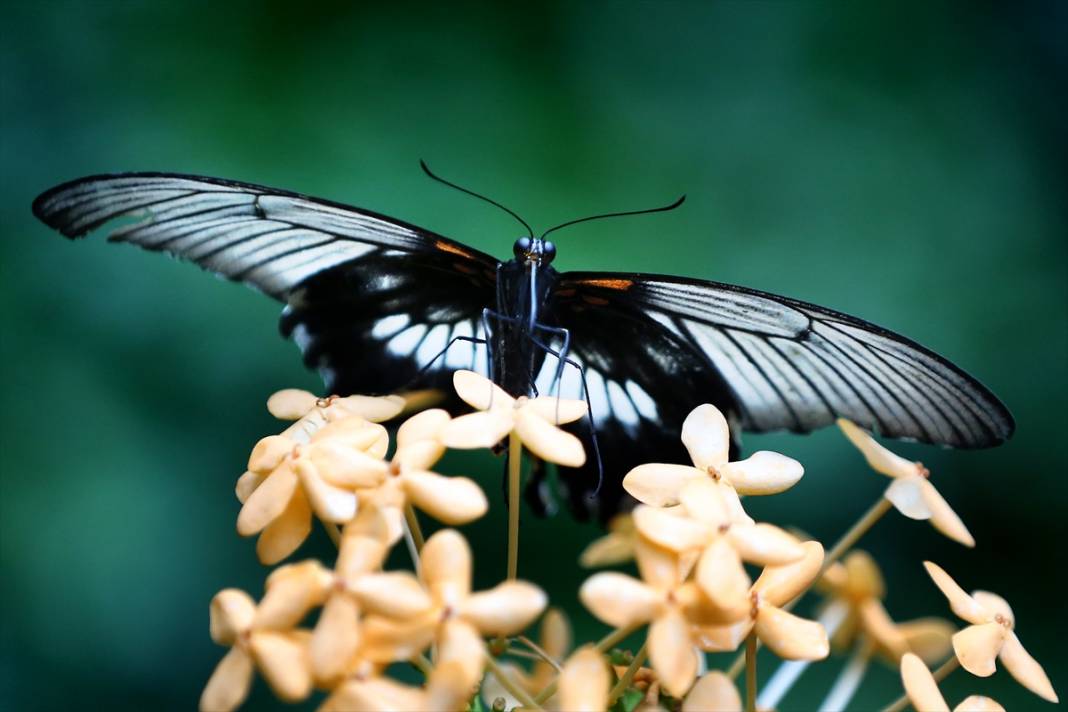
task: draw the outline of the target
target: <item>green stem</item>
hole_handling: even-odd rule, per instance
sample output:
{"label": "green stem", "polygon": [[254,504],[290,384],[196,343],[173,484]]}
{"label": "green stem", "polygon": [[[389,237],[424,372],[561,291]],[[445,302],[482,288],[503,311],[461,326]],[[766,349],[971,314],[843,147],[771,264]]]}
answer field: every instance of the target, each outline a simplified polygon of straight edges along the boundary
{"label": "green stem", "polygon": [[745,659],[746,681],[746,712],[756,712],[757,687],[757,672],[756,667],[757,639],[755,631],[750,633],[746,639]]}
{"label": "green stem", "polygon": [[493,657],[487,653],[485,657],[486,664],[505,690],[514,698],[520,702],[525,708],[536,709],[541,709],[539,703],[526,692],[516,685],[508,675],[506,671],[501,668]]}
{"label": "green stem", "polygon": [[536,643],[525,636],[519,635],[516,639],[528,647],[539,657],[552,667],[559,673],[561,670],[561,664],[553,658],[549,653]]}
{"label": "green stem", "polygon": [[520,504],[519,498],[521,467],[522,441],[514,432],[509,438],[508,469],[508,523],[507,578],[511,580],[516,579],[518,564],[518,547]]}
{"label": "green stem", "polygon": [[413,539],[416,551],[421,553],[425,540],[415,511],[411,504],[406,502],[404,508],[404,513],[405,519]]}
{"label": "green stem", "polygon": [[629,687],[636,673],[647,658],[647,641],[641,647],[635,655],[632,661],[614,687],[611,689],[606,706],[610,708],[624,691]]}

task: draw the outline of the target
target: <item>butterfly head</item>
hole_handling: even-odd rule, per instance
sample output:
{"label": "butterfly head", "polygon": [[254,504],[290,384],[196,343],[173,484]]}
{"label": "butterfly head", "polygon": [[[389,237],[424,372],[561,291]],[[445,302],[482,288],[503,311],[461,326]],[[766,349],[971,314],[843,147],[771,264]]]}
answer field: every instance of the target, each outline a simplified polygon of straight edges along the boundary
{"label": "butterfly head", "polygon": [[539,238],[524,236],[516,240],[513,247],[514,256],[518,261],[542,265],[546,265],[552,262],[556,255],[556,248],[553,242]]}

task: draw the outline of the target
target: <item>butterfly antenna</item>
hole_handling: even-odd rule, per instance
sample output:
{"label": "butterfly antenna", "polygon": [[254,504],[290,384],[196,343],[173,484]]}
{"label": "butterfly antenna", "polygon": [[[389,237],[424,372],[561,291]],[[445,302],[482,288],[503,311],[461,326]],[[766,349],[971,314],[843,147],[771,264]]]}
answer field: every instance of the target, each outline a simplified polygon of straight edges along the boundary
{"label": "butterfly antenna", "polygon": [[505,211],[517,220],[526,228],[528,237],[533,237],[531,228],[520,216],[510,209],[500,203],[485,196],[474,192],[442,178],[432,172],[424,160],[420,159],[420,165],[424,172],[432,179],[452,188],[489,203]]}
{"label": "butterfly antenna", "polygon": [[632,211],[616,212],[591,216],[569,221],[551,228],[543,233],[541,236],[542,240],[550,233],[565,227],[579,223],[606,218],[637,215],[669,211],[678,207],[686,200],[685,194],[669,205],[655,208]]}

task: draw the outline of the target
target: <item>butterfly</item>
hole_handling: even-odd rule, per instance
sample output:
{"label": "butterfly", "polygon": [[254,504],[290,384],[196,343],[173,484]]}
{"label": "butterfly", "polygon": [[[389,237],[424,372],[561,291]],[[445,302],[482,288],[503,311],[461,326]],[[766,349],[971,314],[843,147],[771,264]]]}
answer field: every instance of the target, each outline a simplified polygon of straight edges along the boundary
{"label": "butterfly", "polygon": [[[368,210],[286,191],[231,180],[167,173],[128,173],[85,177],[55,186],[34,200],[33,213],[68,238],[78,238],[117,218],[135,218],[110,234],[109,241],[126,242],[188,260],[213,273],[246,284],[283,303],[280,330],[301,348],[305,365],[320,372],[330,393],[388,393],[413,386],[449,390],[450,374],[461,367],[485,373],[512,395],[575,391],[589,403],[590,422],[574,431],[597,453],[582,467],[559,474],[576,515],[607,517],[627,503],[619,481],[631,467],[644,462],[687,461],[678,436],[684,417],[698,404],[712,402],[743,430],[809,432],[844,418],[884,436],[960,448],[988,448],[1009,439],[1015,428],[1010,412],[986,387],[952,363],[905,337],[849,315],[798,300],[718,282],[643,273],[559,272],[552,267],[556,245],[531,231],[514,242],[512,258],[504,261],[419,227]],[[537,468],[527,489],[528,501],[543,510],[547,485],[543,468]],[[499,204],[434,176],[430,176],[516,214]]]}

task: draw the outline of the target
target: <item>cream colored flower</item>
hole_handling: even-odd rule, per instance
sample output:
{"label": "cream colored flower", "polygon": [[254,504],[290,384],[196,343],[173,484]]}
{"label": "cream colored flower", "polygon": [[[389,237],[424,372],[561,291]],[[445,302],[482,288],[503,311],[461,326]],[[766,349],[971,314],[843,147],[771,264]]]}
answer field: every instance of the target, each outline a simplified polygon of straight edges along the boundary
{"label": "cream colored flower", "polygon": [[627,492],[643,503],[660,507],[669,506],[679,503],[682,489],[690,480],[711,478],[725,483],[738,493],[745,495],[766,495],[781,492],[793,486],[803,476],[803,468],[796,460],[768,451],[760,451],[741,461],[729,462],[730,434],[726,419],[718,409],[708,403],[693,410],[683,423],[682,440],[693,462],[693,466],[669,464],[645,464],[632,469],[624,478],[623,484]]}
{"label": "cream colored flower", "polygon": [[930,473],[921,463],[909,461],[895,454],[876,442],[872,436],[848,420],[838,419],[837,424],[847,437],[862,454],[872,469],[893,479],[884,495],[900,513],[907,517],[918,520],[929,520],[936,529],[948,537],[968,547],[975,547],[974,539],[961,520],[929,480]]}
{"label": "cream colored flower", "polygon": [[248,474],[260,480],[244,489],[239,481],[239,497],[245,497],[237,522],[238,533],[244,537],[262,533],[256,547],[259,558],[265,564],[275,563],[289,555],[300,545],[310,532],[312,511],[324,522],[345,523],[355,516],[358,503],[356,491],[331,484],[323,475],[339,478],[357,468],[365,459],[373,459],[376,453],[383,454],[388,444],[388,435],[383,427],[357,417],[348,417],[325,424],[316,430],[304,444],[283,435],[266,437],[259,441],[250,455]]}
{"label": "cream colored flower", "polygon": [[474,637],[457,621],[450,621],[443,624],[438,650],[437,663],[431,671],[423,687],[416,687],[394,681],[376,674],[354,676],[339,684],[319,708],[320,712],[348,712],[356,710],[372,712],[458,712],[466,709],[482,672],[483,647],[481,638]]}
{"label": "cream colored flower", "polygon": [[580,420],[588,412],[585,401],[543,396],[531,399],[526,397],[514,398],[487,379],[471,371],[460,370],[454,373],[454,386],[459,397],[478,411],[456,418],[446,426],[442,434],[443,441],[448,447],[460,449],[492,448],[511,433],[519,437],[528,450],[543,460],[571,467],[578,467],[584,464],[586,456],[581,440],[557,426]]}
{"label": "cream colored flower", "polygon": [[704,611],[699,605],[700,593],[695,583],[686,581],[692,558],[689,565],[674,551],[639,538],[636,549],[636,558],[642,580],[615,572],[596,573],[585,581],[579,592],[582,603],[600,620],[614,627],[626,627],[649,623],[646,642],[649,648],[650,663],[667,691],[675,697],[682,697],[690,687],[697,675],[698,661],[690,628],[698,621],[703,621]]}
{"label": "cream colored flower", "polygon": [[[403,660],[423,650],[436,639],[441,647],[445,624],[451,624],[455,635],[477,642],[477,649],[484,652],[483,636],[512,635],[526,628],[546,608],[546,596],[538,587],[523,581],[506,581],[489,590],[471,593],[472,560],[470,549],[464,538],[456,530],[446,529],[437,532],[427,540],[421,552],[418,578],[407,572],[391,572],[363,575],[351,588],[365,610],[379,617],[375,624],[382,639],[392,641],[396,651],[403,651],[409,654],[392,653]],[[477,668],[478,678],[481,674],[483,654],[467,657],[468,662]]]}
{"label": "cream colored flower", "polygon": [[950,607],[956,615],[971,624],[953,636],[953,648],[962,666],[974,675],[985,677],[992,675],[996,668],[995,660],[999,658],[1013,677],[1025,687],[1044,699],[1058,703],[1058,697],[1041,665],[1027,653],[1014,631],[1015,618],[1007,602],[995,594],[984,591],[974,591],[970,596],[941,568],[928,560],[924,565],[928,573],[950,603]]}
{"label": "cream colored flower", "polygon": [[633,559],[637,534],[631,513],[621,513],[613,517],[607,524],[608,533],[590,543],[580,555],[579,564],[585,568],[594,568],[610,566],[625,563]]}
{"label": "cream colored flower", "polygon": [[199,706],[202,712],[228,712],[238,707],[246,698],[251,685],[254,668],[258,669],[277,697],[290,702],[302,700],[312,692],[312,681],[307,649],[310,636],[307,631],[292,629],[288,616],[280,615],[285,608],[278,594],[263,615],[249,595],[237,589],[225,589],[213,598],[210,609],[210,635],[216,643],[231,648],[214,670],[201,696]]}
{"label": "cream colored flower", "polygon": [[818,542],[809,541],[802,544],[806,551],[801,560],[786,565],[766,567],[749,592],[750,608],[748,618],[742,622],[729,625],[700,627],[698,641],[703,649],[713,651],[735,650],[750,631],[755,631],[758,638],[779,657],[790,660],[819,660],[829,655],[829,645],[826,631],[820,623],[803,619],[789,613],[781,608],[806,590],[818,574],[823,560],[823,548]]}
{"label": "cream colored flower", "polygon": [[[914,654],[908,652],[901,658],[900,670],[903,684],[909,700],[915,709],[925,712],[949,712],[949,708],[939,690],[936,681],[922,660]],[[1004,708],[991,698],[975,695],[971,695],[954,708],[954,712],[1004,712]]]}
{"label": "cream colored flower", "polygon": [[336,475],[329,471],[323,473],[326,480],[338,486],[356,488],[359,499],[382,510],[395,509],[399,519],[402,506],[408,502],[437,520],[449,525],[466,524],[484,515],[488,508],[488,501],[478,484],[466,477],[440,475],[430,470],[446,451],[440,435],[452,420],[447,412],[438,408],[416,414],[403,423],[397,431],[397,449],[389,461],[372,457],[361,458],[361,462]]}
{"label": "cream colored flower", "polygon": [[[405,408],[406,400],[400,396],[371,396],[355,395],[344,397],[334,395],[323,397],[298,389],[284,389],[273,394],[267,401],[267,409],[272,415],[281,420],[296,421],[305,421],[299,426],[313,430],[328,422],[355,416],[371,422],[384,422],[396,417]],[[290,437],[299,439],[294,432]]]}
{"label": "cream colored flower", "polygon": [[611,679],[608,666],[604,657],[593,645],[587,645],[576,651],[564,664],[561,672],[558,695],[559,709],[569,712],[601,712],[606,709]]}
{"label": "cream colored flower", "polygon": [[741,697],[735,684],[727,675],[719,671],[712,671],[699,678],[683,701],[681,708],[682,712],[741,712],[743,708]]}

